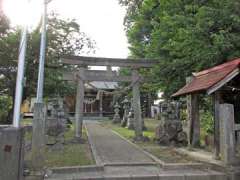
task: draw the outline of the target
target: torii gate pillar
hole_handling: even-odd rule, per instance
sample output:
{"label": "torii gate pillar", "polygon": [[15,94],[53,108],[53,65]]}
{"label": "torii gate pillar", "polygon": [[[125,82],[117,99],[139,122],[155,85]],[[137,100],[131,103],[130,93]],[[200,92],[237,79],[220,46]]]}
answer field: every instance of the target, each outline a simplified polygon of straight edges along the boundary
{"label": "torii gate pillar", "polygon": [[137,69],[133,69],[132,71],[132,75],[133,89],[132,87],[133,93],[133,102],[134,116],[135,136],[137,137],[135,137],[137,141],[140,140],[142,140],[143,134],[143,123],[141,109],[140,98],[139,81],[140,78],[138,73]]}
{"label": "torii gate pillar", "polygon": [[75,114],[75,124],[76,122],[75,129],[75,136],[77,139],[81,139],[82,137],[82,131],[83,119],[84,101],[84,83],[83,79],[80,78],[83,77],[85,69],[83,68],[85,67],[80,67],[79,72],[79,77],[77,79],[77,93],[76,97]]}

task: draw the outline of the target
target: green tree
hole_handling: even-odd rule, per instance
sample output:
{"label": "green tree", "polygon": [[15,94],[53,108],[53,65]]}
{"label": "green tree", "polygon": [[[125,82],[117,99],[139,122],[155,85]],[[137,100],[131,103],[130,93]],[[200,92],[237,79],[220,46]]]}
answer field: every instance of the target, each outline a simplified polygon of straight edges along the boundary
{"label": "green tree", "polygon": [[[46,62],[44,90],[44,95],[48,97],[51,96],[62,95],[74,91],[74,87],[70,84],[66,83],[61,80],[61,71],[59,57],[63,55],[77,55],[94,51],[95,43],[84,33],[80,31],[80,27],[75,20],[63,20],[58,18],[55,14],[51,14],[48,20]],[[14,104],[14,99],[18,52],[20,36],[20,29],[17,27],[10,27],[6,18],[2,16],[0,26],[0,92],[1,96],[8,96],[13,102],[10,104]],[[38,72],[38,66],[40,42],[40,26],[28,34],[28,44],[26,58],[26,66],[25,75],[26,79],[24,89],[23,99],[36,95],[37,80]],[[12,107],[8,113],[8,120],[11,121],[12,117]]]}
{"label": "green tree", "polygon": [[[94,51],[95,43],[84,33],[80,31],[80,27],[75,20],[63,20],[58,18],[55,14],[51,14],[48,20],[47,34],[46,59],[47,68],[45,70],[44,95],[47,96],[54,96],[58,95],[61,96],[72,91],[73,87],[69,84],[61,80],[61,68],[59,67],[61,64],[59,61],[61,56],[66,55],[79,55],[83,53],[85,54]],[[40,27],[39,27],[29,35],[29,40],[27,52],[27,68],[26,73],[27,81],[25,89],[25,97],[36,94],[38,66],[39,55],[40,41]]]}
{"label": "green tree", "polygon": [[153,82],[151,86],[156,87],[164,91],[164,95],[168,97],[178,89],[185,84],[185,78],[195,72],[224,62],[240,56],[240,11],[239,13],[240,3],[238,0],[203,0],[199,1],[193,0],[143,0],[137,2],[133,0],[120,0],[119,3],[127,7],[127,12],[125,20],[125,25],[132,57],[151,58],[159,59],[159,64],[151,71]]}

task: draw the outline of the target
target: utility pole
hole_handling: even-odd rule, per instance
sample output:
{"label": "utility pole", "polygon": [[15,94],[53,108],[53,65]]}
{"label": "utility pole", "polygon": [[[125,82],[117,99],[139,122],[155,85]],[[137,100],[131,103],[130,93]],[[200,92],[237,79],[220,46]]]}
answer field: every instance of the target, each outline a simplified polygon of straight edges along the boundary
{"label": "utility pole", "polygon": [[47,1],[45,0],[43,0],[44,5],[43,9],[42,20],[41,37],[40,53],[39,62],[38,82],[37,91],[37,101],[38,103],[42,103],[43,99],[43,95],[44,77],[44,70],[45,60],[46,42],[46,34],[47,16]]}
{"label": "utility pole", "polygon": [[26,24],[23,28],[22,32],[21,39],[19,47],[18,65],[17,72],[16,84],[15,93],[14,109],[13,120],[13,127],[19,128],[20,124],[20,116],[21,112],[20,111],[21,107],[22,97],[24,82],[24,71],[26,51],[27,43],[27,30],[28,28]]}

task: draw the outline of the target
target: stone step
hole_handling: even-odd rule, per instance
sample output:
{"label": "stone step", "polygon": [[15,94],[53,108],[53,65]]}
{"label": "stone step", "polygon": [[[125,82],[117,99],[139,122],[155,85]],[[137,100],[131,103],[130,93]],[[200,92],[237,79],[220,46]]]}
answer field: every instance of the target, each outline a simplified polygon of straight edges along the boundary
{"label": "stone step", "polygon": [[174,170],[164,170],[154,165],[140,166],[142,165],[136,166],[115,166],[117,165],[112,166],[106,165],[108,166],[99,166],[79,167],[73,168],[75,167],[58,168],[52,169],[51,172],[46,175],[46,180],[68,180],[72,179],[77,180],[83,180],[90,179],[88,180],[99,179],[104,180],[104,179],[108,180],[115,179],[123,180],[127,179],[136,180],[190,180],[227,180],[226,174],[207,169],[201,170],[192,169]]}
{"label": "stone step", "polygon": [[[95,121],[106,120],[110,120],[110,118],[108,117],[92,116],[86,116],[82,119],[85,121]],[[75,117],[70,117],[70,119],[73,123],[75,121]]]}
{"label": "stone step", "polygon": [[56,176],[48,178],[44,178],[47,180],[90,180],[116,180],[114,179],[122,180],[227,180],[229,179],[225,176],[221,175],[208,175],[196,174],[176,175],[167,174],[153,175],[123,175],[119,176],[113,175],[103,175],[92,174],[91,176],[87,176],[82,174],[63,174],[60,176]]}

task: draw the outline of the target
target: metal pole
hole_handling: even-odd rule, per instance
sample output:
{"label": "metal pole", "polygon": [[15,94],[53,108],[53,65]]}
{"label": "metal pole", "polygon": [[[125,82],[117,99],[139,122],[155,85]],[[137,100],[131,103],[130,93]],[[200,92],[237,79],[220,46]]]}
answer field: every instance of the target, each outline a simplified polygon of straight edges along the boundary
{"label": "metal pole", "polygon": [[27,43],[27,26],[23,27],[20,44],[19,49],[18,64],[17,75],[15,93],[14,109],[13,120],[13,126],[17,128],[20,126],[20,113],[22,98],[23,87],[24,81],[24,73],[25,59]]}
{"label": "metal pole", "polygon": [[44,69],[45,59],[46,41],[46,33],[47,15],[47,4],[46,0],[42,0],[44,1],[44,5],[42,17],[42,24],[41,41],[40,49],[39,66],[38,78],[37,95],[37,102],[40,103],[42,102],[43,96],[44,77]]}

